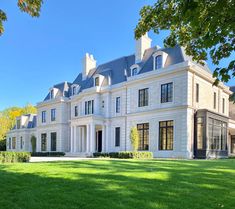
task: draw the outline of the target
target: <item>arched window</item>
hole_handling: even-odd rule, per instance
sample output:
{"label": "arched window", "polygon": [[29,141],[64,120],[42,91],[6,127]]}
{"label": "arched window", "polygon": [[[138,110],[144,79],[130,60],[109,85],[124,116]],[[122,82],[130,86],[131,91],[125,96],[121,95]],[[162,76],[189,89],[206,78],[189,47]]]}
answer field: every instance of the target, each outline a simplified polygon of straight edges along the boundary
{"label": "arched window", "polygon": [[155,70],[158,69],[162,68],[163,67],[162,64],[162,55],[159,55],[155,57]]}
{"label": "arched window", "polygon": [[133,76],[137,75],[138,71],[137,68],[133,68],[132,71],[132,76]]}
{"label": "arched window", "polygon": [[99,86],[100,85],[99,78],[100,77],[96,77],[95,80],[95,86]]}

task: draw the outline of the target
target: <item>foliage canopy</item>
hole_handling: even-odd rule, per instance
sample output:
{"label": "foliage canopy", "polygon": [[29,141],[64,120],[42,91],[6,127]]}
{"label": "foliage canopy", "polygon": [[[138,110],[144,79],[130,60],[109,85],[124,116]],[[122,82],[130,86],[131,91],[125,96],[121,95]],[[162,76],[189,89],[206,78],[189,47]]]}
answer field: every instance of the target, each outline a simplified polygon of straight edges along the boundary
{"label": "foliage canopy", "polygon": [[[187,54],[193,57],[194,60],[202,64],[210,56],[214,65],[218,65],[222,59],[230,57],[231,53],[235,51],[235,0],[186,0],[159,0],[152,6],[145,6],[141,9],[140,14],[141,17],[135,30],[135,36],[137,39],[152,29],[156,34],[161,30],[169,30],[170,34],[164,41],[165,47],[172,47],[178,44],[185,47]],[[235,76],[235,60],[233,60],[224,68],[219,67],[214,70],[213,76],[216,78],[215,83],[216,85],[220,80],[226,82],[230,79]]]}
{"label": "foliage canopy", "polygon": [[[43,1],[44,0],[18,0],[18,2],[17,4],[19,8],[22,12],[26,12],[27,13],[33,17],[39,17],[41,8]],[[3,22],[7,20],[7,16],[5,12],[4,11],[0,9],[0,36],[2,35],[4,31]]]}

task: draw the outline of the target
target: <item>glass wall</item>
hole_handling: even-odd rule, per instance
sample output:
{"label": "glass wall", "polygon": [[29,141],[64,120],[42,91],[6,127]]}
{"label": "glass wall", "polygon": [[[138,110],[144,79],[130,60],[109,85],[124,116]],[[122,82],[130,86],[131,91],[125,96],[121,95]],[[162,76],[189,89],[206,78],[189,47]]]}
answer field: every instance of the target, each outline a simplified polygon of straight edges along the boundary
{"label": "glass wall", "polygon": [[209,117],[208,126],[209,144],[209,149],[212,150],[227,150],[227,123],[224,122],[216,119],[210,118]]}

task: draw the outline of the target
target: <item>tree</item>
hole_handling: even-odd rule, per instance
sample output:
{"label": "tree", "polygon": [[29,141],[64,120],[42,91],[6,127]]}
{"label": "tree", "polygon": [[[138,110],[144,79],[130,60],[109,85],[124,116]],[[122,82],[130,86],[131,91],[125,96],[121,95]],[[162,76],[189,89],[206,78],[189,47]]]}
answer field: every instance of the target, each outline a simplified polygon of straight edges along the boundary
{"label": "tree", "polygon": [[137,151],[138,150],[139,142],[139,135],[138,131],[136,127],[132,127],[131,130],[130,137],[132,146],[134,151]]}
{"label": "tree", "polygon": [[[39,17],[41,8],[43,1],[44,0],[18,0],[18,4],[17,4],[19,8],[22,12],[26,12],[27,13],[33,17]],[[3,22],[7,20],[7,17],[5,12],[0,9],[0,36],[2,35],[4,31]]]}
{"label": "tree", "polygon": [[[230,57],[231,53],[235,51],[235,0],[213,0],[215,1],[207,0],[160,0],[152,6],[145,6],[141,9],[140,14],[141,17],[135,29],[135,37],[138,39],[147,32],[151,30],[158,34],[160,30],[169,30],[170,34],[164,41],[164,45],[167,47],[173,47],[178,44],[186,48],[186,54],[192,56],[194,60],[202,64],[210,56],[214,65],[218,65],[222,59]],[[235,60],[232,60],[226,68],[219,67],[215,69],[213,75],[216,79],[214,84],[218,84],[220,80],[226,83],[230,78],[235,76]]]}
{"label": "tree", "polygon": [[3,147],[6,139],[6,135],[8,131],[12,129],[14,126],[16,121],[16,117],[18,117],[22,115],[32,113],[36,113],[37,111],[37,109],[33,106],[30,104],[28,104],[24,107],[14,107],[8,108],[2,111],[0,111],[0,142],[1,146],[0,147]]}

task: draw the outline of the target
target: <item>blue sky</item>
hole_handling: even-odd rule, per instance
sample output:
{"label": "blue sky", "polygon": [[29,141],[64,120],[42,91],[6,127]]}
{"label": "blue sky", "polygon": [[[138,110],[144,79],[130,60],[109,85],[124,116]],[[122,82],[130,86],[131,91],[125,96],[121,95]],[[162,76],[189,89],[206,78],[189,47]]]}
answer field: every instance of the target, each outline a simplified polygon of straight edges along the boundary
{"label": "blue sky", "polygon": [[[5,33],[0,39],[0,110],[10,106],[22,106],[28,103],[35,104],[43,99],[47,93],[49,88],[55,84],[64,81],[72,82],[81,70],[81,60],[86,52],[92,53],[99,64],[103,63],[122,56],[132,54],[135,48],[134,33],[134,29],[139,18],[139,11],[143,5],[151,4],[155,1],[139,0],[120,0],[116,1],[104,0],[71,0],[67,1],[63,0],[44,0],[40,18],[32,18],[24,13],[20,12],[16,4],[17,0],[1,0],[0,7],[7,13],[8,21],[4,24],[5,28]],[[167,32],[162,32],[158,35],[154,34],[150,31],[149,35],[153,40],[153,45],[158,45],[163,46],[163,40],[166,36]],[[229,60],[224,60],[220,65],[226,65]],[[234,79],[227,84],[229,85],[235,85]],[[209,65],[213,69],[211,62],[209,60]]]}

